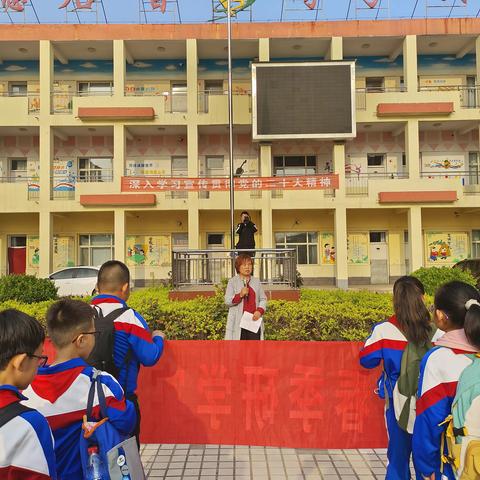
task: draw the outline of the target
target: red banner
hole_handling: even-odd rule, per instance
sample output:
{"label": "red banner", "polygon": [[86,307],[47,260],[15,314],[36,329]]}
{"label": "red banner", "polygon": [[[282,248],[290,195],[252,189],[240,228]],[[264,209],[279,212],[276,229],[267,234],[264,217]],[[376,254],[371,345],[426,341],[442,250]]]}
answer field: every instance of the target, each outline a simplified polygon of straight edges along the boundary
{"label": "red banner", "polygon": [[[156,191],[228,191],[230,188],[230,182],[229,178],[196,178],[178,177],[174,178],[170,177],[144,176],[131,176],[127,177],[122,177],[121,192]],[[297,176],[275,177],[238,177],[234,179],[234,187],[236,191],[261,190],[305,190],[338,189],[339,181],[337,174],[329,174],[325,175]]]}
{"label": "red banner", "polygon": [[375,382],[381,371],[366,371],[358,365],[358,353],[361,344],[346,342],[167,341],[163,356],[154,368],[142,368],[138,390],[142,413],[142,441],[148,443],[265,445],[298,448],[344,449],[357,448],[381,448],[387,446],[383,414],[383,402],[374,394]]}

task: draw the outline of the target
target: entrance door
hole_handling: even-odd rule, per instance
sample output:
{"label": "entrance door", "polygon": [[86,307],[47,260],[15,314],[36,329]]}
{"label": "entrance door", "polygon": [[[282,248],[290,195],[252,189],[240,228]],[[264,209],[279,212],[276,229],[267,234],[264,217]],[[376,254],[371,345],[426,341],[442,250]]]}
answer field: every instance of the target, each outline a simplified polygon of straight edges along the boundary
{"label": "entrance door", "polygon": [[476,77],[474,76],[467,76],[467,82],[466,103],[466,107],[470,108],[474,108],[477,106],[476,91]]}
{"label": "entrance door", "polygon": [[370,248],[371,270],[371,284],[389,284],[388,258],[388,253],[387,234],[383,231],[378,231],[376,232],[370,232]]}
{"label": "entrance door", "polygon": [[480,182],[480,171],[479,152],[469,152],[469,161],[468,172],[467,185],[478,185]]}
{"label": "entrance door", "polygon": [[172,83],[171,88],[171,97],[172,95],[171,104],[171,112],[187,112],[187,84],[182,82],[183,83]]}
{"label": "entrance door", "polygon": [[[208,254],[208,262],[207,277],[209,282],[215,284],[221,282],[222,278],[226,278],[230,275],[227,272],[227,267],[226,252],[212,252]],[[224,249],[225,247],[225,235],[222,233],[207,233],[207,250]]]}
{"label": "entrance door", "polygon": [[26,236],[10,236],[8,242],[8,274],[26,274],[26,240],[27,242]]}

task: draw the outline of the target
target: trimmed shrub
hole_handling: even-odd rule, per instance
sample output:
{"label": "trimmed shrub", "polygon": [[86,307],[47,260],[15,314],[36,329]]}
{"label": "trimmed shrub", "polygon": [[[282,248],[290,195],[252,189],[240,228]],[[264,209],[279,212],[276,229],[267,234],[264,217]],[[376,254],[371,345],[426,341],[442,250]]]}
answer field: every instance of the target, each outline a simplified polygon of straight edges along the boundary
{"label": "trimmed shrub", "polygon": [[428,268],[422,267],[411,274],[416,277],[423,283],[427,295],[433,296],[438,287],[448,282],[456,280],[464,282],[475,287],[477,282],[475,278],[469,270],[464,271],[460,269],[447,267],[430,267]]}
{"label": "trimmed shrub", "polygon": [[30,275],[8,275],[0,278],[0,302],[14,300],[22,303],[31,304],[57,298],[57,289],[49,279],[43,279]]}

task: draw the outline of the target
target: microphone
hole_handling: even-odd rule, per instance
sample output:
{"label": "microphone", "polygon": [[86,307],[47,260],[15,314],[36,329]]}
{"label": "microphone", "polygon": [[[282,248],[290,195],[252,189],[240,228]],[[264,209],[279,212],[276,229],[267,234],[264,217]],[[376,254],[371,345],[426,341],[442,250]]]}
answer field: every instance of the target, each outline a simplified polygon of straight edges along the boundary
{"label": "microphone", "polygon": [[[243,281],[244,285],[244,287],[247,287],[248,289],[249,284],[249,280],[248,282],[245,278]],[[248,291],[244,298],[247,299],[248,299]]]}

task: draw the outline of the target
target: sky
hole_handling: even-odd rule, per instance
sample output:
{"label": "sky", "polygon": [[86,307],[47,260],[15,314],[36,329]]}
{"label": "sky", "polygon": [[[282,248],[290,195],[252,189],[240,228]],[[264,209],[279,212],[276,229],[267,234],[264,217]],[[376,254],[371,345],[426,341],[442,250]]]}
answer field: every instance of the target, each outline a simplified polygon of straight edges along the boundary
{"label": "sky", "polygon": [[[351,19],[411,18],[438,17],[475,17],[480,15],[480,0],[378,0],[375,8],[368,8],[366,1],[372,3],[376,0],[316,0],[319,10],[309,10],[305,5],[303,0],[255,0],[250,10],[239,13],[235,21],[271,22],[276,21],[313,21]],[[76,0],[70,0],[70,6],[59,10],[59,6],[67,0],[28,0],[24,13],[15,13],[10,7],[7,14],[4,8],[0,8],[0,24],[11,23],[37,23],[36,13],[41,23],[181,23],[202,23],[212,21],[213,13],[212,5],[219,5],[220,0],[167,0],[167,9],[165,13],[151,11],[150,0],[96,0],[97,6],[90,10],[78,10],[78,18],[72,7]],[[1,0],[0,5],[18,2],[20,3],[26,0]],[[232,7],[236,6],[240,0],[232,0]],[[309,3],[315,0],[305,0]],[[83,4],[87,0],[80,0]]]}

